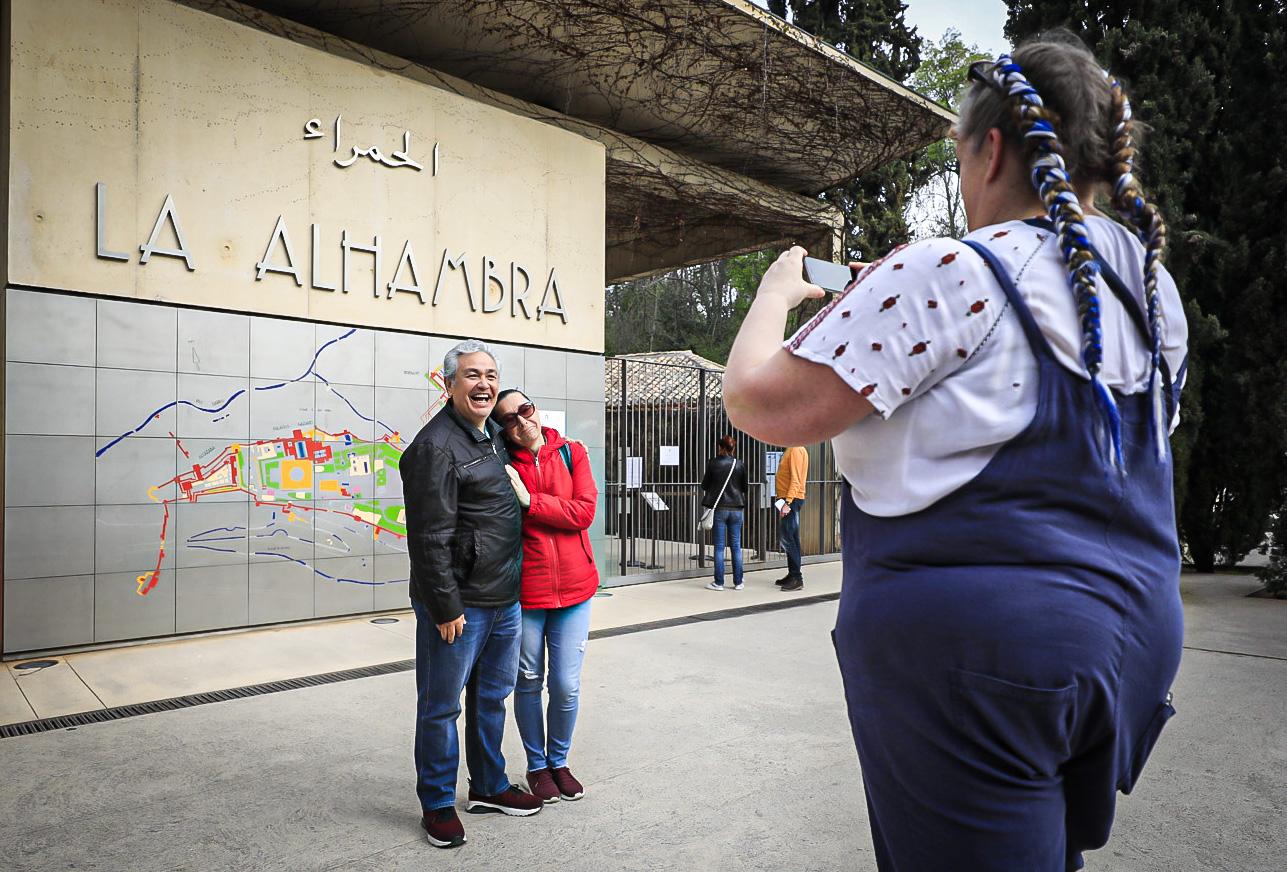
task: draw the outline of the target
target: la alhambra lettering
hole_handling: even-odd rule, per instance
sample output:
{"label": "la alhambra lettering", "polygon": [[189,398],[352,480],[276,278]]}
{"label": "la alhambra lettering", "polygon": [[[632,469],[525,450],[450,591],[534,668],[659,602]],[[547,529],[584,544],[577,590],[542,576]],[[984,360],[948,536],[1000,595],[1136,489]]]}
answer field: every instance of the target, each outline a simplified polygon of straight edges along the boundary
{"label": "la alhambra lettering", "polygon": [[[421,282],[421,270],[410,239],[405,240],[390,280],[382,284],[382,260],[386,250],[378,233],[369,243],[351,236],[346,228],[340,230],[341,264],[337,284],[325,281],[320,265],[321,227],[315,223],[310,225],[309,287],[316,291],[347,294],[350,290],[349,269],[353,255],[370,255],[373,259],[373,298],[392,300],[396,294],[413,294],[421,304],[437,306],[446,291],[462,282],[471,312],[495,313],[506,308],[507,297],[511,317],[518,317],[519,310],[527,320],[555,316],[568,323],[555,268],[551,268],[534,315],[528,305],[533,283],[525,266],[511,259],[504,270],[495,259],[486,255],[473,259],[476,272],[472,274],[467,253],[453,254],[449,248],[444,248],[438,261],[436,279],[430,291]],[[171,195],[167,194],[147,241],[139,246],[139,263],[145,266],[154,255],[182,259],[190,272],[198,269]],[[304,279],[284,216],[279,216],[260,260],[255,265],[255,281],[263,281],[269,273],[291,276],[297,287],[303,287]],[[96,182],[96,256],[101,259],[127,263],[129,254],[108,249],[104,237],[106,185]],[[168,226],[177,244],[177,248],[164,247],[159,241]],[[523,287],[518,289],[520,275]]]}

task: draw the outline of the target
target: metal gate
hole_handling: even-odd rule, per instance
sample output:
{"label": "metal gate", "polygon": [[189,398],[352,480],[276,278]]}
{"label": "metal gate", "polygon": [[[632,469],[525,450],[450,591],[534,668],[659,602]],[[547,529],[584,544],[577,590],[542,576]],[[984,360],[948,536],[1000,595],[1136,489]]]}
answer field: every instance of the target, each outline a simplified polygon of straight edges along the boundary
{"label": "metal gate", "polygon": [[[701,512],[701,479],[718,437],[729,433],[735,437],[738,458],[746,462],[749,486],[742,540],[743,558],[747,571],[785,565],[785,555],[779,550],[772,478],[781,448],[765,444],[731,428],[722,401],[723,367],[689,352],[664,352],[621,356],[605,361],[606,408],[605,513],[610,569],[605,585],[626,584],[707,574],[712,555],[711,534],[696,528]],[[808,446],[810,462],[805,505],[801,518],[801,543],[804,556],[833,555],[839,552],[839,501],[842,489],[829,442]]]}

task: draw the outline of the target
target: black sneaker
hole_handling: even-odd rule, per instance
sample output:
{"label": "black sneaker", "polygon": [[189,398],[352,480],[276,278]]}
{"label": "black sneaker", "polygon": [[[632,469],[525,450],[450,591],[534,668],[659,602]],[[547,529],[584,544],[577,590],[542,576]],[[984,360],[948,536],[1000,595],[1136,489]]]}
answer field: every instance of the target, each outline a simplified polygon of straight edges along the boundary
{"label": "black sneaker", "polygon": [[802,589],[804,585],[803,582],[802,577],[797,575],[790,578],[780,587],[783,592],[797,591]]}
{"label": "black sneaker", "polygon": [[493,796],[482,795],[470,789],[466,808],[467,812],[476,814],[480,813],[497,812],[514,816],[528,816],[540,812],[544,806],[543,798],[524,791],[517,785],[512,784],[501,793]]}
{"label": "black sneaker", "polygon": [[466,842],[464,828],[453,805],[423,813],[422,820],[422,827],[426,832],[429,843],[435,847],[444,848],[458,847]]}
{"label": "black sneaker", "polygon": [[787,584],[791,582],[793,575],[789,573],[788,574],[779,579],[773,583],[778,586],[782,586]]}

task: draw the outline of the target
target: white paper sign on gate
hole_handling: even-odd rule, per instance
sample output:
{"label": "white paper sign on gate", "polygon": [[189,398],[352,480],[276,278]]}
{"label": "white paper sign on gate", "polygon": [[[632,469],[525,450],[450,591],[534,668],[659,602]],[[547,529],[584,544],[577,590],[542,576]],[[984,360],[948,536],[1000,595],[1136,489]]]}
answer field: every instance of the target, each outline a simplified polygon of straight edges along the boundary
{"label": "white paper sign on gate", "polygon": [[643,457],[626,457],[626,474],[625,476],[627,489],[637,489],[642,486],[643,476]]}
{"label": "white paper sign on gate", "polygon": [[661,466],[678,466],[680,462],[680,457],[679,446],[664,445],[660,447],[660,458],[659,462]]}

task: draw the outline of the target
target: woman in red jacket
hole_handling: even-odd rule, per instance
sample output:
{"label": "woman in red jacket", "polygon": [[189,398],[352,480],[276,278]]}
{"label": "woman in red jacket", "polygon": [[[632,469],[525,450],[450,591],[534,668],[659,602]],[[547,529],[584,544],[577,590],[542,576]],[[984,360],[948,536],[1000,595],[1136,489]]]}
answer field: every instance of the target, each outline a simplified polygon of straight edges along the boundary
{"label": "woman in red jacket", "polygon": [[[533,793],[548,803],[582,798],[584,789],[566,765],[579,705],[580,677],[590,620],[590,600],[597,589],[599,578],[587,530],[594,517],[598,494],[584,446],[567,440],[554,429],[541,427],[536,406],[519,390],[501,392],[493,414],[510,445],[511,464],[507,469],[524,510],[521,599],[523,628],[514,712],[527,757],[527,782]],[[542,714],[541,695],[548,664],[548,711]]]}

